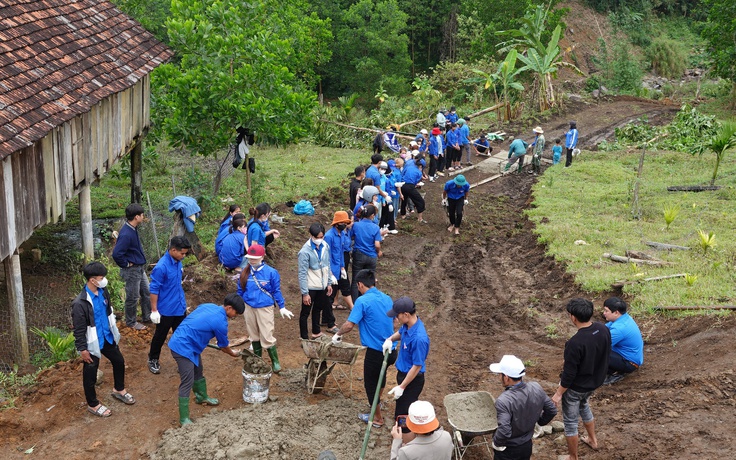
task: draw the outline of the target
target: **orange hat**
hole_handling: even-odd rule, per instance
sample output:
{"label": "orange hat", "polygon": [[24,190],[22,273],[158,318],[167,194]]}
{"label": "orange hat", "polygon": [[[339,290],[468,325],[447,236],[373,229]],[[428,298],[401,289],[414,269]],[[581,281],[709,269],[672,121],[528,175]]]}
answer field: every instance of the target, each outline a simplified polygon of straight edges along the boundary
{"label": "orange hat", "polygon": [[349,223],[350,219],[347,212],[343,211],[339,211],[335,212],[333,220],[331,224],[333,226],[342,223]]}

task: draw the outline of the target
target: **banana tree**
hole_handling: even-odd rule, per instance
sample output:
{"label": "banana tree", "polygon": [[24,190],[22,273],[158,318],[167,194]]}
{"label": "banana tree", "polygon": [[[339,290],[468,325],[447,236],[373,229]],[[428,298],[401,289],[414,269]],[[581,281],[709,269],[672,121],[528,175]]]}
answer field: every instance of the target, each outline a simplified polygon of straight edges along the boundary
{"label": "banana tree", "polygon": [[541,52],[534,48],[529,48],[526,53],[518,56],[519,60],[526,64],[518,72],[530,71],[536,74],[536,83],[539,89],[538,94],[540,111],[544,111],[556,104],[552,79],[556,75],[558,68],[562,66],[570,68],[578,73],[583,74],[575,65],[564,61],[558,45],[561,33],[561,29],[558,25],[554,31],[550,40],[546,48]]}
{"label": "banana tree", "polygon": [[[514,49],[509,52],[504,60],[499,65],[497,72],[490,76],[493,81],[500,83],[502,90],[502,95],[506,110],[506,119],[511,120],[511,109],[509,91],[511,90],[524,91],[523,85],[515,80],[518,75],[522,72],[522,69],[516,69],[516,63],[518,55],[517,51]],[[487,81],[486,88],[488,83]]]}

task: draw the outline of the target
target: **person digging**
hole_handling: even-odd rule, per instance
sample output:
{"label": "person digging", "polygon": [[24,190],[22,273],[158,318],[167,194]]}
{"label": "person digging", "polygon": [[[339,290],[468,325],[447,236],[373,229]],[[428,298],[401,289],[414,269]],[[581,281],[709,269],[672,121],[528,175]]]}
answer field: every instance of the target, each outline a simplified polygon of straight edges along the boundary
{"label": "person digging", "polygon": [[228,320],[244,313],[245,305],[242,297],[235,293],[226,295],[222,306],[209,303],[200,305],[190,314],[185,318],[170,338],[168,345],[172,355],[177,364],[180,377],[180,383],[178,392],[179,400],[179,421],[182,426],[191,423],[189,406],[190,402],[190,393],[194,390],[196,404],[206,404],[214,406],[219,404],[219,400],[208,396],[207,392],[206,381],[203,375],[203,368],[201,354],[211,339],[216,337],[218,349],[234,357],[240,357],[240,352],[233,350],[229,347],[228,332]]}

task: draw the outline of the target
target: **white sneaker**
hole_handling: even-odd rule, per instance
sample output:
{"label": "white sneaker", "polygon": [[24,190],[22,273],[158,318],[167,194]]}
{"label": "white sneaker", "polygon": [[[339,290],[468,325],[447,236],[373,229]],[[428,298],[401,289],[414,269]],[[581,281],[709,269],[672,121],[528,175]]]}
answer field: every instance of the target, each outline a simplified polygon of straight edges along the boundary
{"label": "white sneaker", "polygon": [[439,177],[443,177],[446,175],[442,172],[439,172],[438,170],[437,175],[441,176]]}
{"label": "white sneaker", "polygon": [[395,229],[393,230],[389,230],[390,235],[391,234],[395,234],[394,235],[399,233],[399,231]]}
{"label": "white sneaker", "polygon": [[422,187],[424,184],[425,186],[424,182],[420,182],[416,184],[416,187]]}
{"label": "white sneaker", "polygon": [[430,183],[431,182],[435,182],[436,179],[435,176],[433,176],[429,178]]}

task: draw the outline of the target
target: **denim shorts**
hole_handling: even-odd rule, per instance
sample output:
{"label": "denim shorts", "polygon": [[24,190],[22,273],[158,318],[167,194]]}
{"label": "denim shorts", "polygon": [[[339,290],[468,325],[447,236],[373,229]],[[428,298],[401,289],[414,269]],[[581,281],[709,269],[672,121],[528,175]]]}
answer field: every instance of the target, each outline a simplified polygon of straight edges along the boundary
{"label": "denim shorts", "polygon": [[578,415],[582,419],[583,423],[587,423],[593,420],[593,415],[588,402],[589,397],[593,394],[593,391],[587,392],[577,392],[568,388],[562,398],[562,406],[564,429],[566,437],[577,436],[578,432]]}

